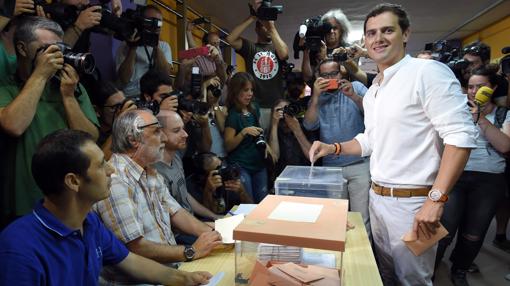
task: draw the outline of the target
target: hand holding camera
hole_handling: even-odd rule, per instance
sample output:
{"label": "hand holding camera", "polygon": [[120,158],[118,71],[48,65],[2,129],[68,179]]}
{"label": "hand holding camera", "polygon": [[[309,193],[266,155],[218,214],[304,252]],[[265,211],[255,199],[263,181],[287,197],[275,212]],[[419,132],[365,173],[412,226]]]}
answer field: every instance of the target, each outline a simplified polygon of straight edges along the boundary
{"label": "hand holding camera", "polygon": [[174,111],[176,112],[178,108],[178,97],[175,95],[164,97],[160,103],[160,110],[167,110]]}
{"label": "hand holding camera", "polygon": [[298,120],[295,116],[292,116],[285,114],[284,117],[285,122],[287,126],[288,126],[291,131],[295,131],[301,128],[300,124]]}
{"label": "hand holding camera", "polygon": [[242,187],[240,179],[235,179],[237,180],[232,180],[224,181],[224,186],[226,191],[230,191],[235,193],[239,193],[242,191]]}
{"label": "hand holding camera", "polygon": [[250,127],[246,127],[243,129],[242,129],[240,133],[244,136],[249,135],[255,137],[256,137],[263,133],[263,129],[259,127],[251,126]]}
{"label": "hand holding camera", "polygon": [[210,171],[208,176],[207,179],[205,189],[210,192],[215,192],[217,188],[221,187],[223,185],[222,178],[220,175],[219,170],[215,170],[217,169]]}
{"label": "hand holding camera", "polygon": [[31,0],[16,0],[14,9],[13,16],[17,16],[22,14],[25,13],[29,14],[33,14],[36,12],[35,9],[36,8],[34,2]]}
{"label": "hand holding camera", "polygon": [[78,74],[74,68],[70,65],[66,63],[63,67],[59,74],[60,76],[60,91],[63,98],[70,97],[74,98],[76,88],[79,82],[79,78]]}
{"label": "hand holding camera", "polygon": [[75,24],[76,27],[83,31],[86,29],[88,29],[100,24],[100,23],[102,16],[101,10],[101,6],[92,6],[87,8],[80,12],[76,21]]}
{"label": "hand holding camera", "polygon": [[64,64],[64,58],[63,54],[60,49],[57,45],[51,45],[46,48],[42,47],[38,53],[37,52],[35,63],[35,67],[34,74],[42,76],[47,79],[51,78],[55,73],[63,68]]}

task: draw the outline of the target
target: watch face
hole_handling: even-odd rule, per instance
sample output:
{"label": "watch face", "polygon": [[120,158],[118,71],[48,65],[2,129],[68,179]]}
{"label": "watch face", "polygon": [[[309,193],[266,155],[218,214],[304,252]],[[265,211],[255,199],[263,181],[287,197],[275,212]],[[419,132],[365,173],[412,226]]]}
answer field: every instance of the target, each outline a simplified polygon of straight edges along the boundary
{"label": "watch face", "polygon": [[193,247],[186,247],[184,251],[184,254],[188,260],[194,259],[193,258],[195,254],[195,249],[194,251]]}
{"label": "watch face", "polygon": [[429,194],[429,198],[433,201],[439,201],[442,195],[442,193],[438,190],[431,190]]}

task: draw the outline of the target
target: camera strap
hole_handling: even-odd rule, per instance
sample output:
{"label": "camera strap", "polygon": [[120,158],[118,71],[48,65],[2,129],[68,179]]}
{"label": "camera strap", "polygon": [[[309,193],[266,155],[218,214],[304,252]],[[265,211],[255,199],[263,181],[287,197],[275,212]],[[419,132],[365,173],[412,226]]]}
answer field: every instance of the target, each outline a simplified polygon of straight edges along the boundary
{"label": "camera strap", "polygon": [[156,49],[154,47],[151,55],[151,52],[150,54],[146,45],[144,45],[144,49],[146,53],[149,63],[149,69],[151,69],[153,68],[155,64],[154,63],[154,54],[156,53]]}

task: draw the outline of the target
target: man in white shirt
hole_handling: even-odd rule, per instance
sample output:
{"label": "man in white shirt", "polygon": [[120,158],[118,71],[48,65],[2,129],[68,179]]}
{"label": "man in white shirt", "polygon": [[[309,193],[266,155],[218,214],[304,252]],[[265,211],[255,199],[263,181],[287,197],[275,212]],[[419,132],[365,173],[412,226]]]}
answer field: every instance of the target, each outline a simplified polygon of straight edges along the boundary
{"label": "man in white shirt", "polygon": [[365,18],[365,38],[369,56],[376,62],[380,71],[364,98],[363,103],[365,114],[365,132],[346,142],[330,144],[315,141],[310,151],[310,161],[332,153],[371,156],[370,168],[373,184],[370,193],[370,218],[376,253],[380,266],[380,271],[385,285],[432,285],[432,276],[437,245],[427,250],[420,256],[414,256],[400,238],[411,230],[414,237],[427,239],[436,232],[448,193],[462,172],[470,153],[470,149],[475,147],[476,130],[473,124],[459,83],[447,66],[435,61],[416,59],[405,54],[405,44],[409,37],[409,19],[401,6],[392,4],[379,4]]}

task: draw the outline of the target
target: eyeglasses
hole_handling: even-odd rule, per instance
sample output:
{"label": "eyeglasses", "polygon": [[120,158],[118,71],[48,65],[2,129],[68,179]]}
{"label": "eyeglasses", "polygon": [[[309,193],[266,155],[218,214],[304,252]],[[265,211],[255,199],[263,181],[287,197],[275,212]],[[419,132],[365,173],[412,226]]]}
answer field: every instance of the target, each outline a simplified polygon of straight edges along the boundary
{"label": "eyeglasses", "polygon": [[320,73],[319,76],[323,78],[332,78],[337,76],[340,72],[341,71],[332,71],[334,72],[324,73]]}
{"label": "eyeglasses", "polygon": [[143,129],[151,126],[155,126],[159,129],[163,127],[162,126],[159,121],[155,122],[139,126],[137,126],[138,129],[143,130]]}

